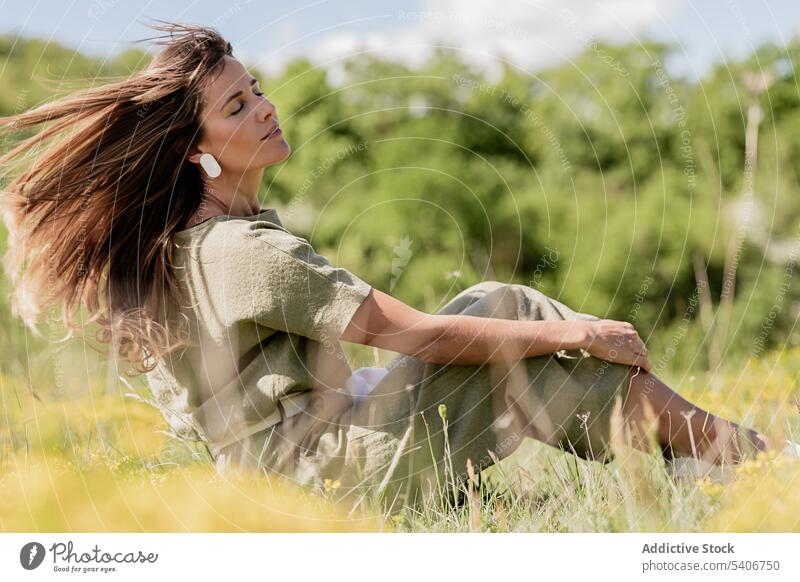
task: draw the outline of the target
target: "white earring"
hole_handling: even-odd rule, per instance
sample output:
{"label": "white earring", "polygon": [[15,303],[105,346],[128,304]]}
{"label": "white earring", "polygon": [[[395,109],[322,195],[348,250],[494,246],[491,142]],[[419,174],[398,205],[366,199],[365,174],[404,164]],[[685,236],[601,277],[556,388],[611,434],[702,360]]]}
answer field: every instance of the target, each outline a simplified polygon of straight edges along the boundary
{"label": "white earring", "polygon": [[204,153],[199,157],[200,164],[208,175],[209,177],[214,178],[218,177],[221,173],[221,168],[220,166],[212,154],[208,153]]}

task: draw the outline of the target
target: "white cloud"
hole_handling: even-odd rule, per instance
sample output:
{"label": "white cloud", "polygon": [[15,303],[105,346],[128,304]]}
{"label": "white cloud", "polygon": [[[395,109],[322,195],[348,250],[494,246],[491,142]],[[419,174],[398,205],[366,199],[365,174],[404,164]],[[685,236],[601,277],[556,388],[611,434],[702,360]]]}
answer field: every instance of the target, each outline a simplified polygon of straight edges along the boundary
{"label": "white cloud", "polygon": [[[632,41],[645,29],[663,20],[667,20],[685,6],[685,0],[611,0],[602,2],[583,0],[513,0],[490,2],[483,0],[425,0],[419,11],[398,10],[391,14],[395,17],[394,25],[383,31],[361,34],[338,32],[325,37],[306,53],[316,63],[326,62],[335,83],[341,80],[341,69],[336,62],[349,55],[365,51],[379,57],[402,61],[414,69],[424,62],[435,45],[444,45],[456,48],[461,58],[483,69],[491,79],[500,72],[501,58],[505,58],[518,66],[534,69],[574,56],[593,40]],[[274,71],[281,65],[272,58],[271,67]]]}

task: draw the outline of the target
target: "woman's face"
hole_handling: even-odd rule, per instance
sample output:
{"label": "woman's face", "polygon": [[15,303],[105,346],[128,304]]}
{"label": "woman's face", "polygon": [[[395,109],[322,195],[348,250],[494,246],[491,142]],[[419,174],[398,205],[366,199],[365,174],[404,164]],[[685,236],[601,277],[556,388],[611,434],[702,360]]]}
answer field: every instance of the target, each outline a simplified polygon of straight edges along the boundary
{"label": "woman's face", "polygon": [[203,139],[198,145],[198,151],[189,159],[198,164],[201,153],[210,153],[215,157],[222,169],[223,174],[227,172],[238,174],[280,162],[287,158],[292,150],[280,130],[273,132],[270,137],[264,137],[279,125],[274,105],[263,96],[258,83],[238,60],[229,56],[224,56],[224,67],[205,88],[201,116],[201,122],[204,133]]}

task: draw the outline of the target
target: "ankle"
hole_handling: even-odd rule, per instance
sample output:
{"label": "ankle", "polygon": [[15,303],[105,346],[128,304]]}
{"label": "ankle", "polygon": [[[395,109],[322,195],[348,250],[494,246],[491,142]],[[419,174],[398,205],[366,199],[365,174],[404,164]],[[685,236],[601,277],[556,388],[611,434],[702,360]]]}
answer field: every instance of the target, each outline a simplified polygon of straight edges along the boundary
{"label": "ankle", "polygon": [[717,438],[707,442],[699,453],[701,457],[715,464],[739,464],[755,456],[760,452],[769,450],[773,448],[773,444],[767,436],[754,430],[741,427],[737,425],[731,425],[731,430],[726,434],[726,438]]}
{"label": "ankle", "polygon": [[766,451],[771,450],[777,448],[775,443],[768,437],[765,434],[753,431],[752,440],[754,444],[759,451]]}

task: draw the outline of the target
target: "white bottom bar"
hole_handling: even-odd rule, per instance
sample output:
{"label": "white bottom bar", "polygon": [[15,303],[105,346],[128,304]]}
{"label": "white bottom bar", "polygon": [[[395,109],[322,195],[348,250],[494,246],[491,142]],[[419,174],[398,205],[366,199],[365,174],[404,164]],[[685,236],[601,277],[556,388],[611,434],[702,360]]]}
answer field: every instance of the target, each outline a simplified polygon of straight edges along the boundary
{"label": "white bottom bar", "polygon": [[[260,580],[395,581],[472,579],[477,580],[680,580],[800,580],[799,534],[371,534],[3,534],[0,538],[0,580],[78,579],[131,580],[199,577],[205,580],[237,581],[256,574]],[[37,568],[26,571],[21,561],[41,561]],[[31,559],[32,543],[40,543]]]}

